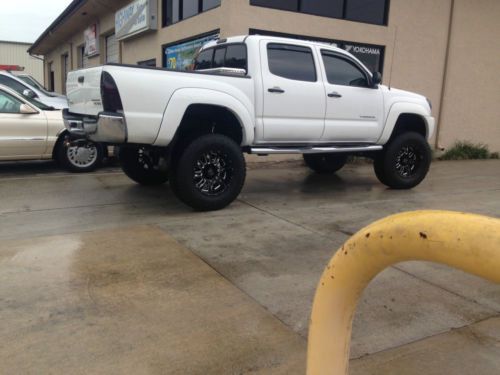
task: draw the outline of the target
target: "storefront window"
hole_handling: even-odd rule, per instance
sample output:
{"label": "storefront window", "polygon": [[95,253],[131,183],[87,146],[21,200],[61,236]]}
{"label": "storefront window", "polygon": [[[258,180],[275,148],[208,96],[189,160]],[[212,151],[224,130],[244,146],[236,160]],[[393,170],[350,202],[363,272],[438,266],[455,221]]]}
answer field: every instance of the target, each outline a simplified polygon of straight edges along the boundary
{"label": "storefront window", "polygon": [[362,22],[376,24],[385,24],[386,12],[386,0],[348,0],[346,3],[345,18],[349,20]]}
{"label": "storefront window", "polygon": [[197,0],[183,0],[182,5],[182,17],[183,19],[191,17],[199,13],[199,1]]}
{"label": "storefront window", "polygon": [[251,0],[250,2],[252,6],[253,5],[273,8],[282,10],[297,11],[299,2],[298,0]]}
{"label": "storefront window", "polygon": [[343,19],[380,25],[386,25],[388,12],[389,0],[250,0],[251,5],[305,13],[328,17]]}
{"label": "storefront window", "polygon": [[327,1],[323,0],[306,0],[301,2],[300,7],[300,11],[305,13],[336,18],[343,18],[343,10],[344,0],[331,0]]}
{"label": "storefront window", "polygon": [[185,71],[193,69],[193,61],[199,51],[204,44],[210,41],[218,39],[219,34],[217,33],[171,45],[164,47],[164,67],[177,70]]}
{"label": "storefront window", "polygon": [[221,1],[222,0],[204,0],[202,6],[202,11],[205,11],[216,7],[220,5]]}
{"label": "storefront window", "polygon": [[162,24],[164,27],[175,23],[216,7],[220,5],[221,0],[162,0],[162,9],[163,15]]}

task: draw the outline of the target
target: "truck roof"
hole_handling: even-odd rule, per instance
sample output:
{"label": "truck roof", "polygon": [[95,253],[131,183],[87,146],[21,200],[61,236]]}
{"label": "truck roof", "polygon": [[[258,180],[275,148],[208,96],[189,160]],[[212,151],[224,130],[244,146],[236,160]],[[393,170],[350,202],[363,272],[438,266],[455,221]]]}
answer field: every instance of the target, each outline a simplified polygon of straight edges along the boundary
{"label": "truck roof", "polygon": [[310,40],[292,38],[271,36],[263,35],[240,35],[211,41],[205,44],[202,49],[209,48],[217,45],[229,43],[242,43],[249,39],[256,40],[272,40],[277,42],[286,43],[296,43],[298,42],[310,45],[314,45],[322,47],[327,47],[340,53],[349,54],[343,49],[339,48],[332,44]]}

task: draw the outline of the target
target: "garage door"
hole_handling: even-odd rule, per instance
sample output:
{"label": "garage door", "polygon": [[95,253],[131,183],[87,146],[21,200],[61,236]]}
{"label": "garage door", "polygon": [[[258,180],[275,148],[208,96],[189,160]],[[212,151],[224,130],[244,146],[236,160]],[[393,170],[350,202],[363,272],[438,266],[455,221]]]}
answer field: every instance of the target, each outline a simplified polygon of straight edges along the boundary
{"label": "garage door", "polygon": [[119,63],[119,45],[117,40],[116,39],[115,34],[113,34],[106,37],[106,63]]}

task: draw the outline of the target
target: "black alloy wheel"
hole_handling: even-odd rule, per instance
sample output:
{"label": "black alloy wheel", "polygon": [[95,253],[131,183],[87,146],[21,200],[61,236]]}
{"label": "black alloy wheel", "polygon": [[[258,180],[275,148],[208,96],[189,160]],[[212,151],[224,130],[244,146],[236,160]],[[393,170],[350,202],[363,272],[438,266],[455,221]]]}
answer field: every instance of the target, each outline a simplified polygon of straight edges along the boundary
{"label": "black alloy wheel", "polygon": [[196,210],[203,211],[216,210],[224,208],[237,198],[244,184],[246,173],[245,161],[240,146],[229,137],[219,134],[208,134],[200,137],[191,142],[184,150],[171,174],[171,181],[172,189],[179,199]]}
{"label": "black alloy wheel", "polygon": [[432,153],[429,145],[426,140],[421,134],[414,132],[407,132],[397,136],[386,145],[384,149],[375,159],[374,164],[374,168],[376,175],[381,182],[391,188],[396,189],[410,189],[420,184],[427,174],[429,169],[432,157]]}

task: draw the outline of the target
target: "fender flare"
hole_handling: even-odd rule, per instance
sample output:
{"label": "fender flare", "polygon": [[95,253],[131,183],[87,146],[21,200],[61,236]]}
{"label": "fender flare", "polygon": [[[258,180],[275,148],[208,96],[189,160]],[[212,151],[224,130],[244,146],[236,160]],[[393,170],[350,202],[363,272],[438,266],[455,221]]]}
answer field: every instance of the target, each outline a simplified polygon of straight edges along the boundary
{"label": "fender flare", "polygon": [[240,100],[224,92],[211,89],[197,88],[184,88],[175,91],[171,97],[166,107],[158,134],[153,144],[156,146],[166,146],[170,143],[181,123],[185,113],[189,106],[196,104],[212,105],[225,108],[232,112],[240,123],[242,130],[242,146],[252,144],[254,140],[254,116],[249,112],[248,107],[243,104]]}
{"label": "fender flare", "polygon": [[385,144],[390,138],[393,132],[396,125],[398,119],[400,115],[405,114],[413,114],[422,117],[426,126],[426,138],[432,136],[434,124],[430,122],[430,116],[428,110],[423,106],[419,104],[413,103],[395,103],[389,108],[389,113],[386,119],[384,129],[381,136],[377,142],[379,144]]}

